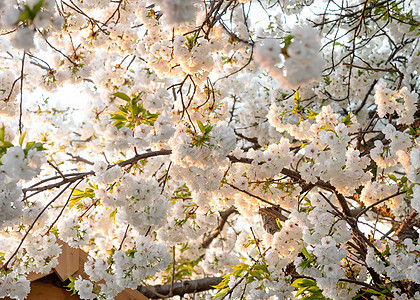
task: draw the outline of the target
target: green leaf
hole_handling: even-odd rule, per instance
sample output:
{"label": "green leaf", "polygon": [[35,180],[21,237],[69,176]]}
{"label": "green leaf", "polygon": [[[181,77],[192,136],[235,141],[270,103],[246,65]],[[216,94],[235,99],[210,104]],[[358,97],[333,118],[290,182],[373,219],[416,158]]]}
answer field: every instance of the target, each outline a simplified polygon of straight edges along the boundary
{"label": "green leaf", "polygon": [[118,209],[116,208],[110,213],[109,217],[110,219],[114,219],[115,222],[115,218],[117,211],[118,213]]}
{"label": "green leaf", "polygon": [[131,100],[129,96],[124,93],[120,92],[115,92],[117,93],[112,94],[116,97],[124,100],[128,102]]}
{"label": "green leaf", "polygon": [[31,141],[33,142],[28,142],[26,145],[25,149],[24,150],[24,151],[26,155],[29,151],[29,150],[33,149],[37,149],[37,151],[41,151],[44,150],[43,144],[42,143]]}
{"label": "green leaf", "polygon": [[260,281],[264,279],[264,278],[261,273],[257,271],[251,271],[253,270],[249,271],[249,273],[252,277],[256,278]]}
{"label": "green leaf", "polygon": [[342,123],[346,125],[347,126],[353,123],[351,121],[351,116],[349,113],[342,121]]}
{"label": "green leaf", "polygon": [[308,291],[310,291],[312,293],[322,293],[322,292],[319,288],[319,287],[315,285],[316,286],[312,286],[308,287]]}
{"label": "green leaf", "polygon": [[211,286],[214,288],[219,290],[225,288],[227,286],[229,279],[229,275],[226,275],[222,281],[217,285],[215,286]]}
{"label": "green leaf", "polygon": [[77,292],[74,287],[75,285],[75,280],[77,279],[71,276],[68,277],[70,278],[68,278],[70,282],[67,286],[63,286],[67,288],[67,290],[72,292],[72,295],[76,294]]}
{"label": "green leaf", "polygon": [[306,258],[311,259],[312,257],[311,256],[305,247],[303,247],[302,250],[302,252]]}
{"label": "green leaf", "polygon": [[316,286],[316,282],[315,281],[308,278],[298,278],[300,279],[296,279],[292,284],[293,287],[298,288],[305,287]]}
{"label": "green leaf", "polygon": [[54,227],[50,229],[49,232],[56,236],[58,239],[58,235],[59,233],[57,227]]}
{"label": "green leaf", "polygon": [[395,182],[397,182],[397,180],[396,176],[392,174],[388,174],[388,177]]}
{"label": "green leaf", "polygon": [[293,35],[289,35],[284,37],[285,50],[287,50],[287,47],[291,44],[294,37]]}
{"label": "green leaf", "polygon": [[114,122],[113,125],[114,126],[118,129],[119,129],[124,126],[124,123],[122,122]]}
{"label": "green leaf", "polygon": [[205,126],[205,133],[204,131],[205,135],[208,135],[211,131],[213,127],[214,126],[212,126],[209,124]]}
{"label": "green leaf", "polygon": [[303,287],[298,290],[294,297],[296,297],[300,295],[310,288],[310,286],[306,286],[308,287]]}
{"label": "green leaf", "polygon": [[149,125],[153,126],[155,121],[156,121],[159,115],[158,113],[154,114],[152,114],[148,112],[147,113],[147,117],[145,119],[145,123]]}
{"label": "green leaf", "polygon": [[1,143],[0,141],[0,145],[3,147],[9,148],[14,146],[11,142],[7,141],[2,141]]}
{"label": "green leaf", "polygon": [[206,129],[205,131],[205,126],[203,124],[200,120],[197,120],[197,124],[202,133],[205,133]]}
{"label": "green leaf", "polygon": [[382,293],[377,291],[373,289],[370,289],[366,290],[366,292],[377,295],[382,295]]}
{"label": "green leaf", "polygon": [[141,112],[142,108],[143,107],[139,108],[141,107],[137,105],[137,101],[136,101],[133,99],[131,103],[131,111],[133,116],[135,116],[139,114]]}
{"label": "green leaf", "polygon": [[25,10],[22,11],[19,17],[18,22],[23,22],[27,20],[31,20],[33,19],[32,16],[31,11],[29,7],[25,5]]}
{"label": "green leaf", "polygon": [[124,120],[124,121],[126,120],[126,116],[122,113],[118,112],[114,114],[111,117],[112,120],[122,120],[120,121]]}
{"label": "green leaf", "polygon": [[34,16],[34,18],[36,14],[41,10],[44,0],[41,0],[37,2],[34,6],[31,11],[32,11],[32,13]]}
{"label": "green leaf", "polygon": [[221,289],[216,293],[215,298],[221,298],[226,295],[229,290],[230,290],[229,287],[224,287],[226,288]]}
{"label": "green leaf", "polygon": [[4,141],[5,133],[5,126],[3,125],[0,129],[0,141]]}
{"label": "green leaf", "polygon": [[295,96],[295,100],[300,101],[301,100],[300,97],[298,90],[296,90]]}
{"label": "green leaf", "polygon": [[81,204],[81,200],[85,198],[89,198],[93,200],[95,194],[94,190],[90,188],[86,188],[85,190],[81,190],[77,189],[74,190],[69,202],[69,207],[71,208],[74,206]]}
{"label": "green leaf", "polygon": [[308,260],[301,262],[298,266],[298,267],[303,269],[303,270],[307,267],[312,263],[312,260]]}
{"label": "green leaf", "polygon": [[388,257],[390,254],[390,248],[388,244],[387,243],[386,248],[382,253],[382,256]]}
{"label": "green leaf", "polygon": [[27,143],[25,148],[27,149],[31,149],[34,144],[36,143],[32,141],[33,142],[29,142]]}
{"label": "green leaf", "polygon": [[22,146],[24,139],[26,135],[26,130],[24,133],[20,135],[19,140],[19,145]]}
{"label": "green leaf", "polygon": [[318,114],[310,109],[306,109],[308,110],[309,119],[315,119]]}
{"label": "green leaf", "polygon": [[416,134],[416,130],[412,127],[411,126],[410,124],[408,127],[409,131],[408,129],[407,133],[413,136],[417,135]]}
{"label": "green leaf", "polygon": [[278,218],[276,218],[276,221],[277,225],[279,228],[281,230],[283,226],[281,223],[281,220]]}
{"label": "green leaf", "polygon": [[263,262],[263,263],[259,265],[255,265],[254,268],[254,269],[263,271],[265,273],[270,274],[270,271],[269,273],[267,265]]}

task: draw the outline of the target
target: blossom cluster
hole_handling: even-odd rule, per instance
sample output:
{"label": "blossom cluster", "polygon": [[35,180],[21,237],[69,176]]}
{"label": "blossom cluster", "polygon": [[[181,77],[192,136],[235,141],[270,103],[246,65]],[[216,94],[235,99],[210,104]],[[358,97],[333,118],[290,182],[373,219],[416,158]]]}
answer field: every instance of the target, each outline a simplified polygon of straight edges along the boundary
{"label": "blossom cluster", "polygon": [[406,239],[403,243],[399,244],[390,243],[388,246],[388,250],[384,249],[387,253],[387,262],[384,262],[377,256],[381,254],[376,252],[373,248],[368,248],[367,261],[367,265],[372,268],[377,272],[386,273],[391,280],[401,280],[401,278],[408,278],[417,283],[420,281],[419,272],[420,265],[419,261],[418,248],[420,246],[413,244],[412,239]]}
{"label": "blossom cluster", "polygon": [[322,71],[323,64],[323,60],[319,52],[319,43],[316,30],[309,26],[295,26],[292,31],[290,36],[285,37],[286,41],[292,37],[293,41],[282,49],[277,39],[265,39],[257,45],[255,52],[255,59],[263,69],[267,69],[270,75],[276,78],[282,87],[291,89],[318,79]]}
{"label": "blossom cluster", "polygon": [[7,152],[1,156],[0,175],[0,205],[1,209],[0,216],[0,228],[11,222],[15,221],[18,217],[22,216],[24,204],[22,198],[22,193],[21,182],[30,180],[39,174],[43,163],[45,162],[45,158],[44,153],[35,149],[29,149],[26,154],[21,146],[15,146],[7,149]]}
{"label": "blossom cluster", "polygon": [[[154,243],[143,236],[139,236],[136,240],[135,244],[136,248],[128,253],[118,250],[113,253],[112,258],[112,264],[100,258],[93,260],[91,257],[85,264],[85,272],[89,275],[89,280],[79,277],[74,280],[74,287],[78,292],[81,299],[95,299],[99,296],[113,298],[126,288],[136,288],[138,281],[150,276],[154,276],[158,271],[164,269],[169,265],[171,258],[165,247],[161,245]],[[106,284],[98,283],[105,280]]]}
{"label": "blossom cluster", "polygon": [[414,115],[416,110],[415,107],[418,100],[418,95],[414,92],[409,92],[407,87],[403,87],[402,89],[396,91],[386,88],[386,83],[382,82],[376,86],[375,102],[378,106],[378,113],[379,117],[383,117],[387,114],[393,114],[395,111],[399,116],[396,124],[412,124],[414,120]]}
{"label": "blossom cluster", "polygon": [[27,50],[35,47],[34,41],[34,37],[37,28],[45,30],[60,29],[63,24],[63,18],[59,16],[55,9],[55,2],[51,0],[32,0],[21,3],[18,7],[15,3],[8,1],[0,5],[0,12],[2,16],[6,16],[0,21],[0,27],[5,28],[11,28],[20,22],[25,22],[26,24],[18,27],[11,42],[13,46]]}
{"label": "blossom cluster", "polygon": [[204,170],[208,169],[221,163],[226,157],[235,147],[235,137],[232,129],[223,124],[219,124],[216,126],[207,125],[206,129],[196,129],[202,132],[193,132],[185,126],[181,125],[177,128],[175,133],[168,142],[168,146],[172,149],[171,160],[176,164],[182,167],[195,166]]}

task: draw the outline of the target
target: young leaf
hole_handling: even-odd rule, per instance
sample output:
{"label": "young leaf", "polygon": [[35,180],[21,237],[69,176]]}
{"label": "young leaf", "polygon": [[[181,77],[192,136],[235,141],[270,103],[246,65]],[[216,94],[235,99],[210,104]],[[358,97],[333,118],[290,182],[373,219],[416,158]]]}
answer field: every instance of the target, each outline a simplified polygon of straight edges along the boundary
{"label": "young leaf", "polygon": [[110,213],[109,217],[110,219],[114,219],[115,222],[115,218],[117,211],[118,213],[118,209],[116,208]]}
{"label": "young leaf", "polygon": [[22,146],[24,139],[26,135],[26,130],[24,133],[20,135],[19,141],[19,145]]}
{"label": "young leaf", "polygon": [[205,126],[203,124],[200,120],[197,120],[197,124],[202,133],[205,133],[206,129],[205,131]]}
{"label": "young leaf", "polygon": [[382,293],[377,291],[373,289],[370,289],[366,290],[366,292],[377,295],[382,295]]}
{"label": "young leaf", "polygon": [[302,250],[302,252],[306,258],[311,259],[312,258],[309,253],[305,247],[303,247]]}
{"label": "young leaf", "polygon": [[0,141],[4,141],[5,133],[5,126],[3,125],[0,129]]}
{"label": "young leaf", "polygon": [[117,92],[113,94],[115,97],[119,98],[128,102],[131,100],[129,96],[124,93],[120,92]]}
{"label": "young leaf", "polygon": [[41,10],[44,0],[42,0],[38,1],[34,6],[33,5],[32,12],[34,16],[35,17],[37,13]]}
{"label": "young leaf", "polygon": [[305,286],[307,287],[303,287],[299,289],[295,295],[295,297],[299,296],[300,295],[304,292],[310,288],[310,286]]}

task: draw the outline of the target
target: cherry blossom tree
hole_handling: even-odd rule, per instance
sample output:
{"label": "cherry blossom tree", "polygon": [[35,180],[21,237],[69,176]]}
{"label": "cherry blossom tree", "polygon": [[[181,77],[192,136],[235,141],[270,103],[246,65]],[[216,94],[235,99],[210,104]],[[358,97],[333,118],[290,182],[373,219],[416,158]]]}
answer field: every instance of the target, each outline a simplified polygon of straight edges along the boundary
{"label": "cherry blossom tree", "polygon": [[[61,252],[58,240],[88,252],[91,258],[84,266],[89,278],[71,278],[68,287],[83,299],[112,299],[126,288],[137,289],[149,298],[228,299],[420,299],[420,216],[420,100],[420,1],[410,0],[350,0],[346,1],[312,0],[0,0],[0,296],[23,300],[30,292],[29,272],[47,273],[56,266]],[[78,110],[80,90],[89,100]],[[74,87],[70,94],[52,93],[70,85]]]}

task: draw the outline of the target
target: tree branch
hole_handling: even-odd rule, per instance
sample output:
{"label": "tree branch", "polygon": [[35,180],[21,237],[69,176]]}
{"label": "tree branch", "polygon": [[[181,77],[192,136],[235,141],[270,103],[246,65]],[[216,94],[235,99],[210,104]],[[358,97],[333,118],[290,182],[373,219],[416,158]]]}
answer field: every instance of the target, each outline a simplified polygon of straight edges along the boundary
{"label": "tree branch", "polygon": [[[178,282],[173,283],[173,296],[181,296],[185,294],[194,293],[210,290],[215,288],[213,287],[217,285],[224,279],[221,277],[209,277],[195,280],[189,280]],[[162,298],[157,295],[169,295],[171,288],[171,284],[165,284],[167,285],[145,286],[140,286],[136,289],[147,297],[151,299],[155,299]]]}
{"label": "tree branch", "polygon": [[220,233],[223,229],[223,228],[226,223],[229,216],[235,213],[238,213],[235,206],[231,206],[231,207],[223,211],[219,212],[221,218],[217,227],[209,236],[205,238],[201,246],[202,249],[205,249],[209,247],[212,242]]}
{"label": "tree branch", "polygon": [[416,217],[418,214],[419,213],[415,210],[414,209],[401,224],[394,234],[394,236],[400,236],[407,228]]}

